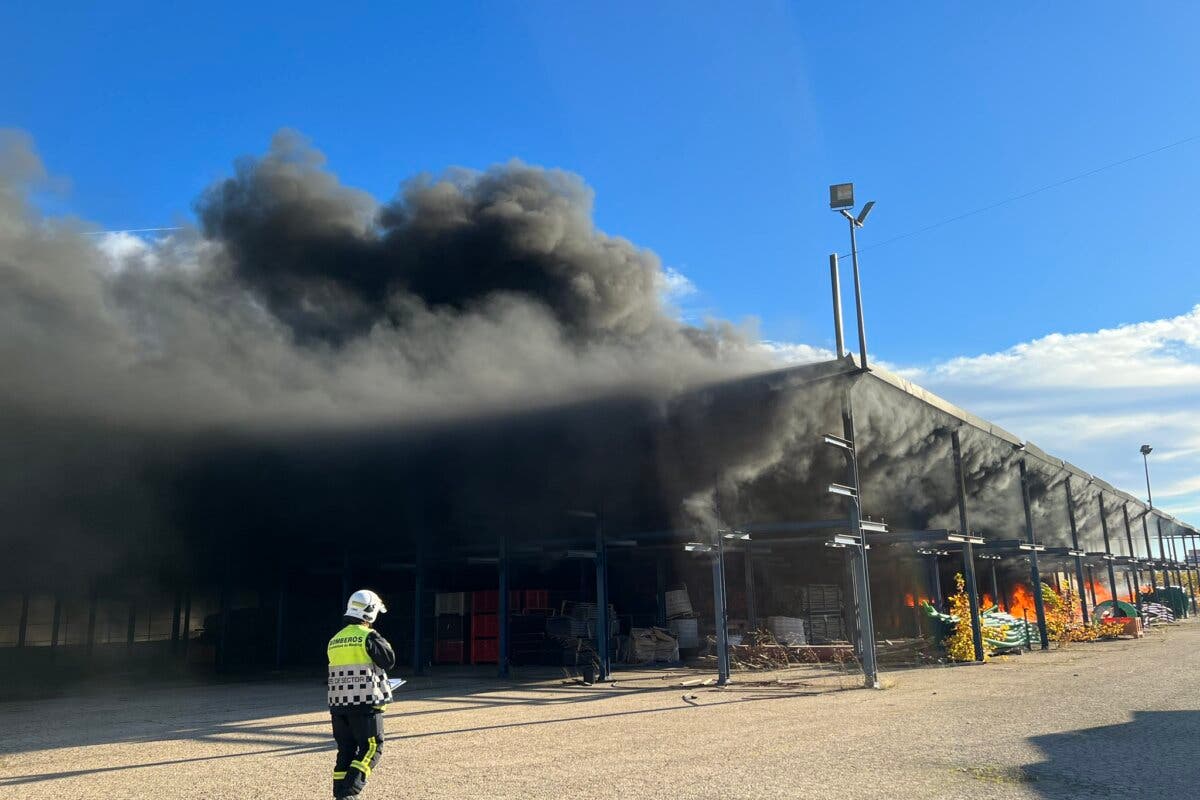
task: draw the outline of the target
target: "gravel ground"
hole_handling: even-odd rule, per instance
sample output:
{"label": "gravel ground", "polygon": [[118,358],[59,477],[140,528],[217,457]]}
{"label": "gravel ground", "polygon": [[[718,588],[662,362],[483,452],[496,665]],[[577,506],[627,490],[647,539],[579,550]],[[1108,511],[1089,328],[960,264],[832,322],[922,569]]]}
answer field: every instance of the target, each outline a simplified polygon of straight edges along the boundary
{"label": "gravel ground", "polygon": [[[800,671],[787,673],[792,685],[740,683],[729,690],[680,686],[685,674],[635,673],[603,687],[564,686],[561,679],[519,684],[419,680],[387,714],[387,750],[365,798],[872,798],[1197,798],[1200,746],[1200,624],[1189,621],[1140,641],[1098,643],[998,660],[989,665],[887,672],[884,691],[842,690],[851,680]],[[287,799],[327,797],[333,752],[322,688],[307,681],[114,691],[75,698],[0,704],[0,798]]]}

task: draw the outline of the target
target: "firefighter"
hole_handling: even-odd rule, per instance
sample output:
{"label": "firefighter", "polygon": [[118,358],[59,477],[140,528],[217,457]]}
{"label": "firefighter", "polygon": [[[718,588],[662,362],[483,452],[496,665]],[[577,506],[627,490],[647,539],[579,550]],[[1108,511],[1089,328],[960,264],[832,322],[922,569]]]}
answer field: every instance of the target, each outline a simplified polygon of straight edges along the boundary
{"label": "firefighter", "polygon": [[381,756],[384,738],[383,711],[393,697],[387,671],[395,666],[395,653],[385,638],[372,627],[379,614],[387,610],[381,598],[372,590],[359,590],[350,596],[343,619],[344,627],[329,641],[327,649],[329,666],[328,697],[333,733],[338,749],[333,775],[333,794],[335,798],[358,798]]}

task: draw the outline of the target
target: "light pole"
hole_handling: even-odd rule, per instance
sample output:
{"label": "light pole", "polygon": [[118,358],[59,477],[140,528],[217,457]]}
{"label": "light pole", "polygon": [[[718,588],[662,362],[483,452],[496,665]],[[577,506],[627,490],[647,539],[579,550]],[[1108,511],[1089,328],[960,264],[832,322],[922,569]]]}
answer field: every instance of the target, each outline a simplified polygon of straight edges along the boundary
{"label": "light pole", "polygon": [[1148,468],[1148,455],[1152,452],[1153,448],[1147,444],[1143,444],[1139,450],[1143,456],[1147,490],[1149,504],[1149,508],[1153,510],[1153,503],[1151,489],[1150,478]]}
{"label": "light pole", "polygon": [[[856,229],[863,227],[866,219],[875,205],[875,201],[867,201],[856,218],[850,211],[855,206],[853,187],[852,183],[830,185],[830,208],[840,213],[849,222],[854,286],[861,362],[860,367],[865,371],[869,369],[868,362],[861,285],[856,243]],[[836,260],[831,258],[831,268],[836,269]],[[841,311],[834,311],[839,317]],[[840,318],[838,326],[840,339]]]}

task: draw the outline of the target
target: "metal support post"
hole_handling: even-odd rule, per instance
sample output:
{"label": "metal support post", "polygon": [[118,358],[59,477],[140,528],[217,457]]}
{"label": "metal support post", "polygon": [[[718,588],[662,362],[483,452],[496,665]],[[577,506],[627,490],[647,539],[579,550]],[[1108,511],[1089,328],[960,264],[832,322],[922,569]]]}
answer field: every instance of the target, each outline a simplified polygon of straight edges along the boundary
{"label": "metal support post", "polygon": [[1087,573],[1088,579],[1087,588],[1090,593],[1093,608],[1095,608],[1098,604],[1095,588],[1095,581],[1093,569],[1090,564],[1087,568]]}
{"label": "metal support post", "polygon": [[27,642],[28,621],[30,602],[30,593],[26,590],[22,595],[22,601],[18,627],[18,634],[17,647],[22,648],[26,646]]}
{"label": "metal support post", "polygon": [[603,522],[599,512],[595,518],[597,625],[595,641],[599,667],[597,681],[607,681],[610,675],[608,596],[607,551],[603,530]]}
{"label": "metal support post", "polygon": [[[1160,552],[1164,561],[1174,561],[1174,556],[1168,554],[1164,536],[1162,531],[1161,518],[1156,516],[1156,527],[1159,540]],[[1169,566],[1163,570],[1166,575],[1165,579],[1169,586],[1171,573],[1174,572],[1176,582],[1182,589],[1182,582],[1177,568],[1173,568]],[[1187,604],[1185,602],[1181,607],[1184,619],[1188,616]]]}
{"label": "metal support post", "polygon": [[[986,658],[983,644],[974,559],[973,546],[969,541],[962,544],[963,567],[965,575],[965,587],[969,602],[974,653],[976,661],[981,662]],[[959,431],[953,430],[951,436],[960,528],[964,537],[970,537],[970,530],[966,504],[965,476],[963,467]]]}
{"label": "metal support post", "polygon": [[191,589],[190,587],[185,592],[183,617],[181,651],[181,655],[186,658],[188,652],[190,640],[191,618]]}
{"label": "metal support post", "polygon": [[751,629],[757,629],[758,621],[754,567],[754,540],[744,541],[742,551],[744,563],[747,620]]}
{"label": "metal support post", "polygon": [[655,568],[656,576],[656,625],[664,628],[667,624],[666,602],[665,593],[666,595],[667,566],[665,554],[660,550],[656,556]]}
{"label": "metal support post", "polygon": [[867,349],[861,285],[856,242],[855,222],[850,220],[850,229],[853,273],[859,342],[860,346],[860,366],[863,371],[869,370],[867,354]]}
{"label": "metal support post", "polygon": [[998,610],[1003,611],[1006,604],[1003,601],[999,589],[996,565],[996,559],[990,559],[991,580],[993,592],[993,599]]}
{"label": "metal support post", "polygon": [[[867,688],[880,688],[876,654],[876,643],[870,592],[869,567],[866,548],[865,536],[861,528],[860,482],[857,466],[857,453],[851,449],[847,470],[849,483],[854,489],[854,496],[850,498],[850,513],[848,521],[851,529],[851,535],[857,538],[859,544],[853,549],[852,566],[854,579],[853,583],[858,615],[860,657],[864,672],[864,681]],[[844,438],[854,447],[855,430],[852,403],[849,385],[844,396],[843,427]],[[860,340],[863,351],[862,367],[866,370],[865,335],[862,329],[862,318],[860,312]],[[855,258],[856,288],[858,283],[857,259]],[[861,310],[861,300],[859,295],[859,305]]]}
{"label": "metal support post", "polygon": [[[1030,550],[1031,581],[1034,598],[1037,625],[1039,630],[1041,649],[1045,650],[1049,649],[1049,643],[1045,615],[1044,601],[1041,589],[1041,581],[1037,554],[1037,550]],[[1026,530],[1028,542],[1032,545],[1036,544],[1031,512],[1031,506],[1025,458],[1020,458],[1019,463],[1019,471]]]}
{"label": "metal support post", "polygon": [[509,599],[509,564],[507,542],[507,536],[502,534],[499,539],[498,575],[499,579],[498,620],[498,678],[509,678],[509,621],[510,616]]}
{"label": "metal support post", "polygon": [[[1081,551],[1078,534],[1073,496],[1069,475],[1064,482],[1069,525],[1071,535],[1072,547],[1076,552]],[[1090,623],[1089,611],[1086,598],[1086,588],[1084,582],[1084,575],[1083,560],[1081,556],[1074,556],[1076,576],[1080,591],[1079,598],[1082,620],[1085,625]]]}
{"label": "metal support post", "polygon": [[136,620],[137,604],[135,598],[130,598],[127,625],[127,636],[126,641],[128,653],[132,653],[134,647],[136,635]]}
{"label": "metal support post", "polygon": [[1130,596],[1135,605],[1140,611],[1141,605],[1141,580],[1140,571],[1136,565],[1136,550],[1134,546],[1133,538],[1128,513],[1128,501],[1122,503],[1122,516],[1126,535],[1126,539],[1130,555],[1135,561],[1131,568],[1133,577],[1134,586]]}
{"label": "metal support post", "polygon": [[1120,616],[1118,605],[1118,591],[1112,557],[1112,550],[1108,528],[1105,507],[1103,501],[1103,491],[1097,495],[1105,552],[1108,557],[1105,561],[1106,564],[1113,607],[1113,617]]}
{"label": "metal support post", "polygon": [[425,591],[426,572],[424,530],[418,529],[416,535],[416,549],[414,571],[413,624],[412,670],[414,675],[420,675],[424,673],[424,667],[425,659],[422,651],[423,645],[423,621],[424,617],[423,602]]}
{"label": "metal support post", "polygon": [[927,576],[932,603],[938,611],[944,611],[944,596],[941,588],[940,567],[940,563],[937,555],[925,556]]}
{"label": "metal support post", "polygon": [[829,256],[833,302],[833,308],[835,332],[836,356],[839,360],[844,357],[845,353],[842,311],[838,257],[835,252]]}
{"label": "metal support post", "polygon": [[1157,587],[1156,574],[1153,565],[1153,555],[1147,521],[1147,513],[1143,513],[1141,518],[1145,542],[1147,553],[1147,557],[1150,561],[1149,570],[1150,583],[1152,591],[1157,592]]}
{"label": "metal support post", "polygon": [[182,590],[176,589],[174,597],[174,601],[172,613],[171,651],[173,654],[178,652],[182,609]]}
{"label": "metal support post", "polygon": [[717,542],[712,561],[714,589],[714,610],[716,633],[718,675],[717,686],[726,686],[729,681],[728,638],[728,611],[725,590],[724,555],[724,537],[719,530],[716,537]]}
{"label": "metal support post", "polygon": [[85,653],[86,657],[91,657],[94,651],[95,635],[98,599],[98,591],[94,583],[89,590],[89,606],[87,626],[86,630]]}
{"label": "metal support post", "polygon": [[51,631],[50,646],[52,650],[58,647],[59,641],[62,611],[62,598],[60,593],[54,594],[54,602]]}
{"label": "metal support post", "polygon": [[279,574],[279,582],[277,594],[276,617],[275,668],[281,669],[285,661],[286,635],[285,637],[287,589],[287,575],[286,568],[281,566]]}

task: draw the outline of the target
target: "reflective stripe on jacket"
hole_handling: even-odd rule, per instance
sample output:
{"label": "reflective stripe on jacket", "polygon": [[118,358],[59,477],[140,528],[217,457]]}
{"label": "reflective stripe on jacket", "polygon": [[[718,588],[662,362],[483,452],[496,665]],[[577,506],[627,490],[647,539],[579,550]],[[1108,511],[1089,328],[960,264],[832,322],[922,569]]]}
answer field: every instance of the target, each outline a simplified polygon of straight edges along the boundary
{"label": "reflective stripe on jacket", "polygon": [[365,706],[379,707],[387,704],[393,699],[386,671],[372,660],[366,646],[367,639],[372,631],[366,625],[352,624],[346,626],[329,641],[327,648],[329,666],[328,689],[328,703],[330,707]]}

